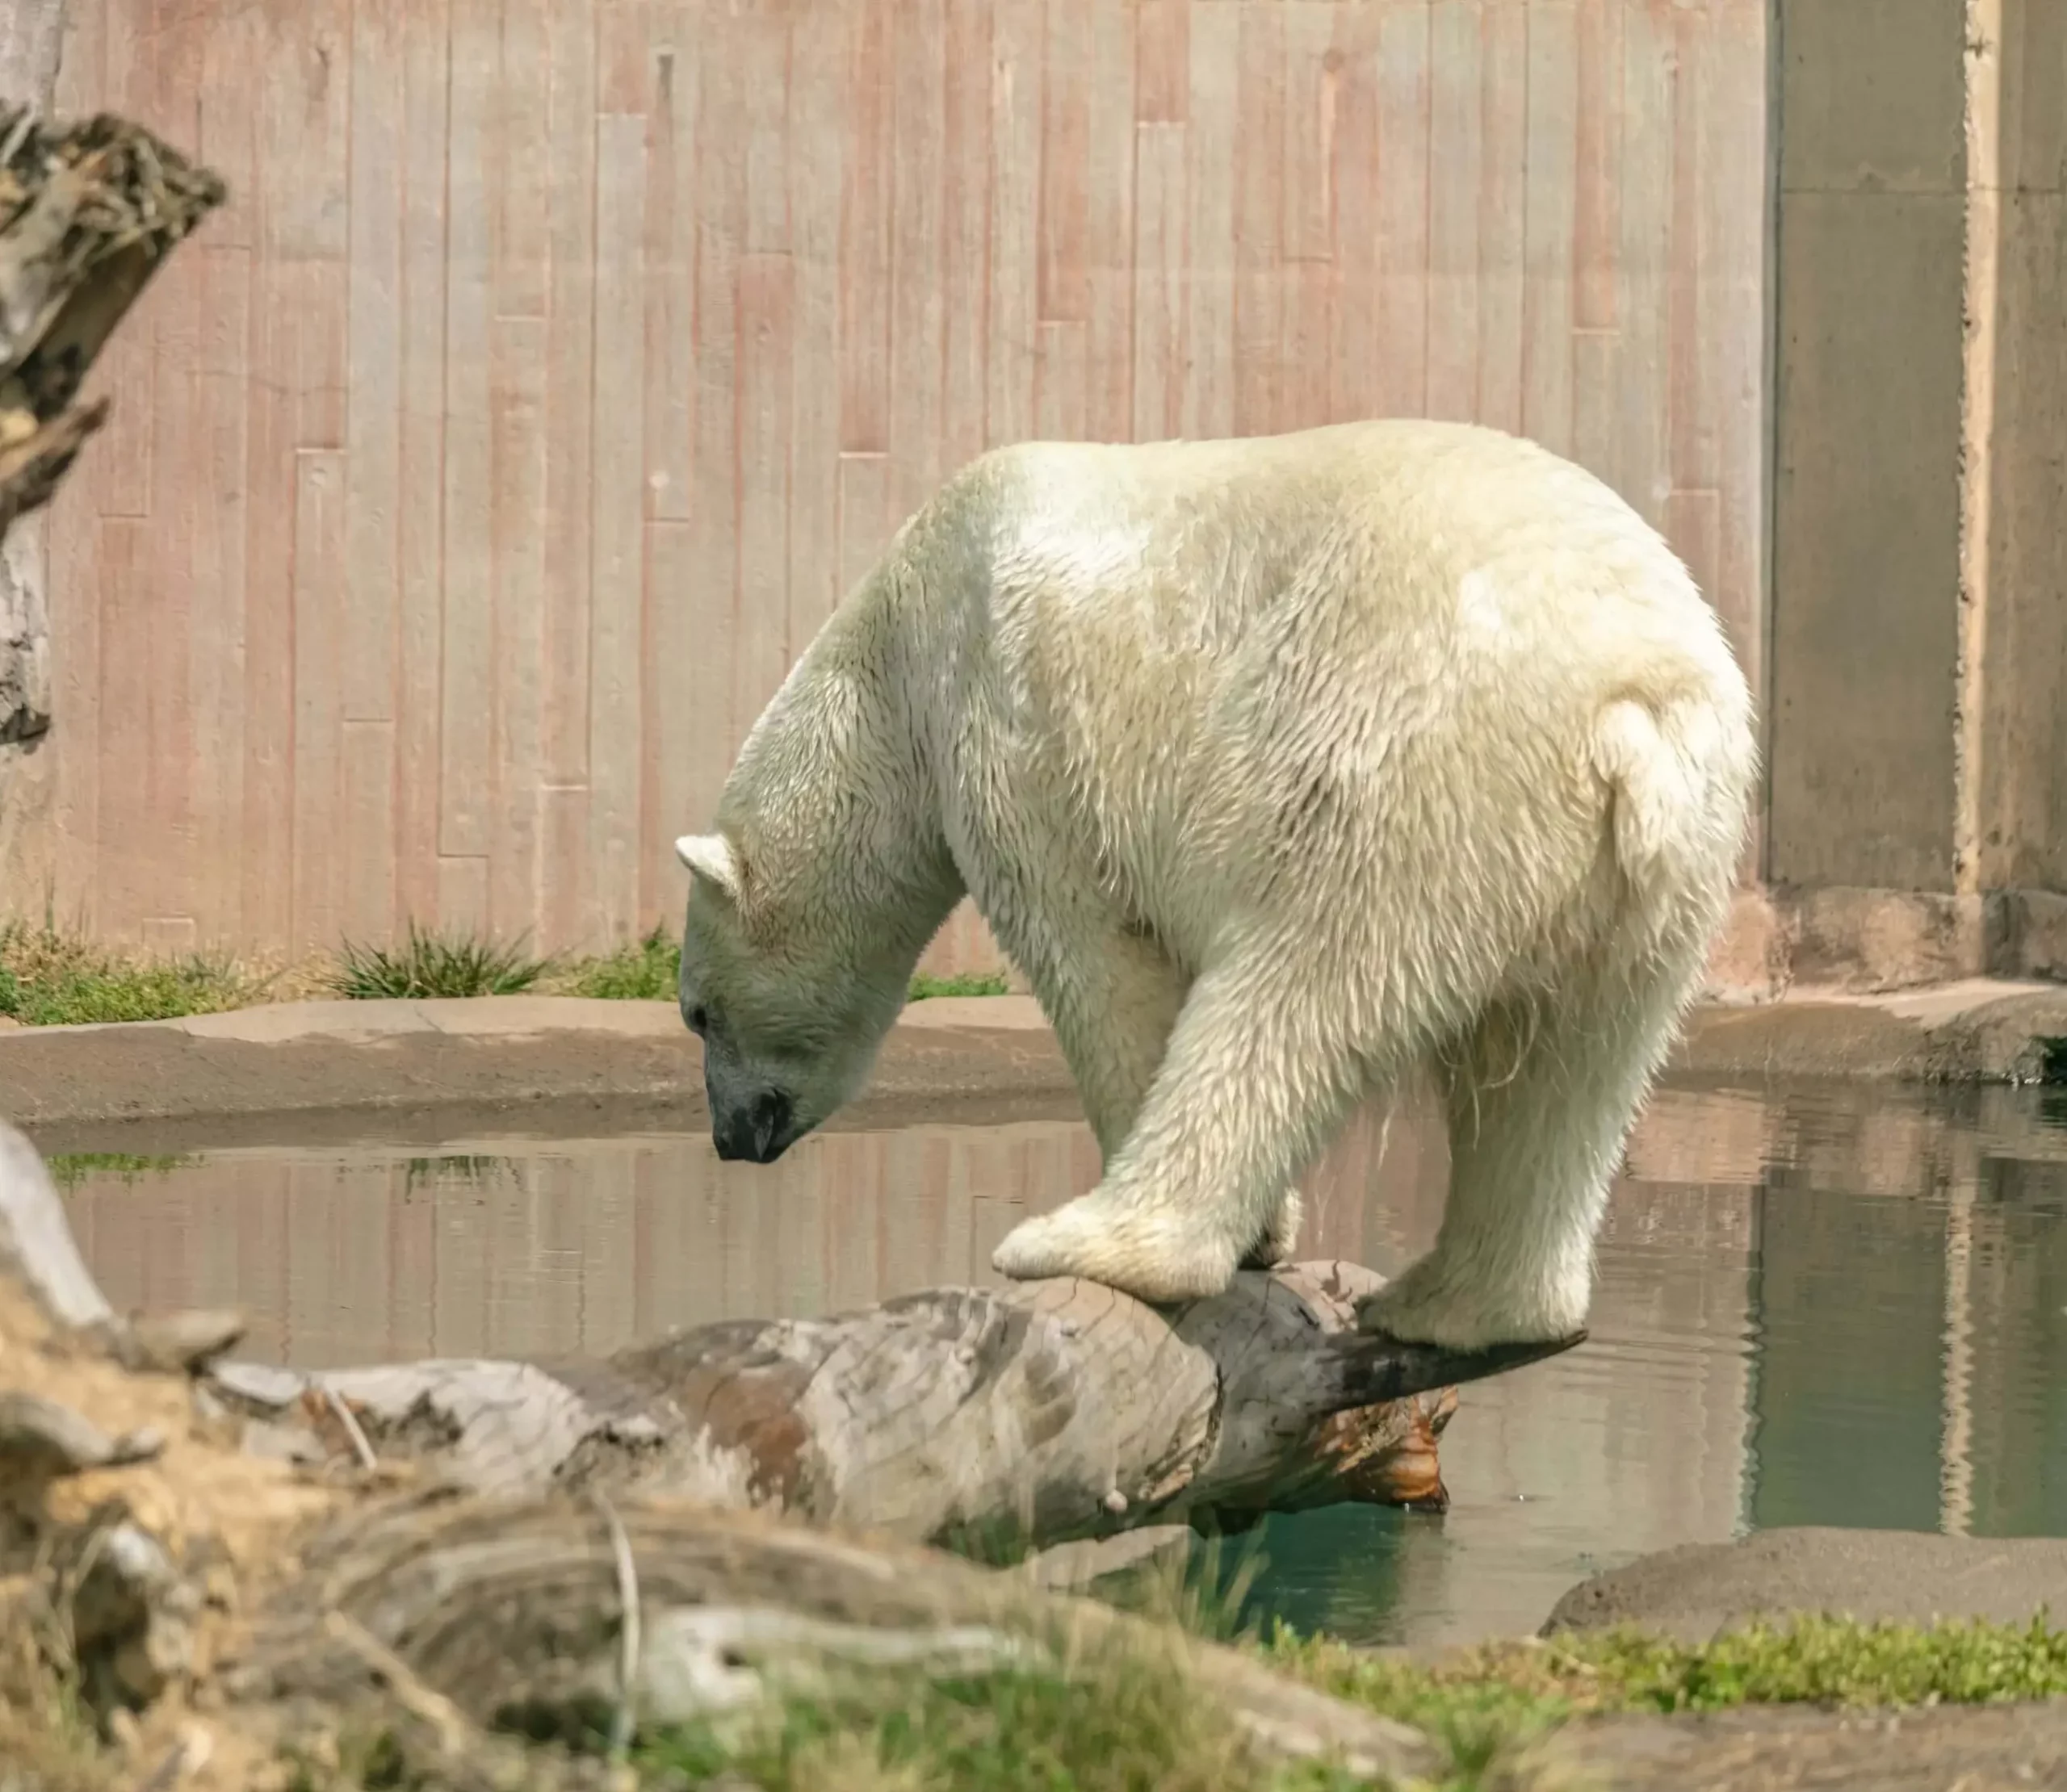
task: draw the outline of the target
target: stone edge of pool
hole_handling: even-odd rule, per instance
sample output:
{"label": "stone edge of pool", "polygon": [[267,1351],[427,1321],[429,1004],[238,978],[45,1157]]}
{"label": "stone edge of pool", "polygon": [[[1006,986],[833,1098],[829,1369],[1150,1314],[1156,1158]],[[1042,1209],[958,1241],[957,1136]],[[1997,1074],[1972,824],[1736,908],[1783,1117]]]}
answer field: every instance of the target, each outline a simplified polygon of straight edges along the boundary
{"label": "stone edge of pool", "polygon": [[[505,1110],[542,1102],[656,1103],[679,1121],[701,1115],[702,1091],[697,1049],[673,1004],[516,995],[460,1000],[287,1003],[170,1021],[0,1031],[0,1114],[27,1128],[137,1119],[472,1106]],[[2067,985],[1977,980],[1870,996],[1804,990],[1758,1006],[1702,1005],[1692,1014],[1671,1070],[1696,1078],[1870,1078],[1960,1082],[2036,1080],[2067,1057]],[[911,1006],[886,1046],[869,1093],[854,1108],[857,1124],[1026,1097],[1067,1098],[1073,1091],[1057,1046],[1031,997],[939,998]]]}

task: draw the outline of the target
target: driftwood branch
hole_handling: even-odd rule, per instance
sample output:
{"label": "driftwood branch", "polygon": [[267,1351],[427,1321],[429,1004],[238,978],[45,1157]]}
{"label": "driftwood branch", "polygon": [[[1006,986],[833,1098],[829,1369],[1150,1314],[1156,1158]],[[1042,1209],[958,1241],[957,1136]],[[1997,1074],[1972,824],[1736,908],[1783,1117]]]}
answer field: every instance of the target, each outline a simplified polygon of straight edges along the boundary
{"label": "driftwood branch", "polygon": [[31,107],[0,103],[0,534],[48,501],[86,440],[106,421],[106,401],[74,405],[87,371],[165,257],[226,196],[221,181],[138,125],[106,115],[68,124],[40,121]]}
{"label": "driftwood branch", "polygon": [[1548,1349],[1459,1356],[1357,1334],[1352,1313],[1380,1279],[1351,1264],[1304,1264],[1240,1276],[1224,1296],[1167,1312],[1080,1280],[933,1291],[826,1320],[729,1322],[694,1328],[598,1361],[540,1364],[463,1359],[317,1372],[217,1360],[238,1331],[233,1316],[195,1315],[146,1325],[115,1319],[86,1271],[31,1149],[0,1144],[0,1254],[66,1325],[97,1329],[124,1361],[198,1369],[200,1390],[219,1410],[243,1420],[245,1447],[296,1462],[409,1464],[480,1495],[520,1498],[588,1488],[773,1513],[916,1541],[1011,1551],[1176,1521],[1237,1530],[1264,1514],[1344,1501],[1441,1507],[1436,1440],[1455,1405],[1454,1384],[1552,1353]]}

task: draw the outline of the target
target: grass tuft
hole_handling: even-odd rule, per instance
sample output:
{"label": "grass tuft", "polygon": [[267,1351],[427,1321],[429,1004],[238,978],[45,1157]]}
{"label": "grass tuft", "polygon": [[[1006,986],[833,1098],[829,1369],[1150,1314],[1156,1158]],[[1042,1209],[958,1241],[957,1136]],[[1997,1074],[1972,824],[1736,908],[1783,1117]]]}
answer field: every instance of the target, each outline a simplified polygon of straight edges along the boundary
{"label": "grass tuft", "polygon": [[676,998],[681,946],[658,926],[641,940],[621,946],[610,954],[576,961],[557,982],[556,993],[593,999],[625,1000],[672,1000]]}
{"label": "grass tuft", "polygon": [[[679,942],[657,927],[642,939],[605,955],[574,961],[553,983],[555,993],[605,999],[670,1000],[677,996],[681,951]],[[920,972],[912,978],[908,999],[918,1002],[937,997],[996,996],[1008,993],[1008,981],[1003,973],[962,973],[943,977]]]}
{"label": "grass tuft", "polygon": [[30,1026],[164,1020],[233,1008],[259,999],[266,986],[226,959],[203,953],[165,958],[127,953],[44,926],[0,923],[0,1013]]}
{"label": "grass tuft", "polygon": [[645,1782],[747,1783],[765,1792],[1272,1792],[1290,1783],[1253,1764],[1231,1722],[1198,1699],[1177,1664],[1129,1657],[1101,1662],[1092,1672],[1021,1668],[903,1685],[888,1697],[791,1701],[768,1723],[730,1735],[699,1726],[656,1737],[639,1748],[635,1762]]}
{"label": "grass tuft", "polygon": [[1326,1639],[1303,1639],[1281,1624],[1261,1647],[1264,1660],[1310,1685],[1423,1730],[1448,1746],[1455,1784],[1467,1786],[1511,1750],[1573,1717],[1596,1715],[1713,1711],[1750,1706],[1806,1705],[1838,1708],[1893,1707],[2044,1699],[2067,1694],[2067,1633],[2052,1629],[2042,1614],[2023,1627],[1959,1620],[1928,1627],[1813,1615],[1744,1627],[1701,1646],[1683,1645],[1629,1628],[1485,1645],[1425,1660],[1357,1650]]}
{"label": "grass tuft", "polygon": [[52,1153],[44,1161],[53,1182],[61,1190],[68,1191],[90,1180],[112,1178],[127,1185],[165,1175],[202,1161],[191,1154],[141,1154],[119,1153]]}
{"label": "grass tuft", "polygon": [[520,994],[530,989],[554,967],[552,959],[526,957],[521,944],[499,943],[462,933],[425,932],[411,923],[404,945],[393,948],[346,943],[340,964],[327,980],[333,993],[352,999],[471,998]]}
{"label": "grass tuft", "polygon": [[965,973],[942,977],[921,973],[913,978],[908,998],[913,1002],[937,998],[1002,996],[1008,992],[1008,981],[1003,973]]}

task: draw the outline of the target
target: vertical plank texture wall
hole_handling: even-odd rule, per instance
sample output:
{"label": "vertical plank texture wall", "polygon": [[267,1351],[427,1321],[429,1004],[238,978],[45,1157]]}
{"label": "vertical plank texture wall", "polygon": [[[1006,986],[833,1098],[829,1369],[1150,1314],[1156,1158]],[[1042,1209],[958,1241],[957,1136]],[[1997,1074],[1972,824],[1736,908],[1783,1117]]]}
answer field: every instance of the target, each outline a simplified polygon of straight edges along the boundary
{"label": "vertical plank texture wall", "polygon": [[[1379,412],[1472,417],[1528,433],[1594,467],[1671,534],[1760,677],[1765,0],[73,0],[60,104],[116,107],[198,148],[230,181],[233,201],[171,267],[115,345],[106,378],[119,408],[53,517],[59,913],[108,936],[278,949],[387,936],[405,921],[486,925],[552,946],[598,944],[673,916],[682,884],[669,843],[706,819],[739,738],[836,597],[942,475],[985,446],[1038,434],[1114,438],[1265,432]],[[980,927],[958,915],[933,953],[943,969],[991,960]]]}

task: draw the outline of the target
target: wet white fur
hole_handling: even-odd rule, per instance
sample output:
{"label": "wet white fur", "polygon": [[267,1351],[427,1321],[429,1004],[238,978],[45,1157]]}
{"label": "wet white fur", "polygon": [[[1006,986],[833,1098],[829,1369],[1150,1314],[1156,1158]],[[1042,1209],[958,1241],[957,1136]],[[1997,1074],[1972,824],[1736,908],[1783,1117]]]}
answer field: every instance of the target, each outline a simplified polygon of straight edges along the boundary
{"label": "wet white fur", "polygon": [[[994,1262],[1013,1277],[1080,1274],[1159,1301],[1214,1293],[1247,1253],[1281,1256],[1297,1233],[1296,1179],[1360,1098],[1432,1061],[1446,1095],[1454,1168],[1438,1243],[1374,1300],[1363,1322],[1398,1337],[1464,1348],[1568,1335],[1589,1308],[1594,1240],[1622,1141],[1693,993],[1731,891],[1757,765],[1749,690],[1711,609],[1659,536],[1603,483],[1535,446],[1488,429],[1406,420],[1347,425],[1271,438],[1137,446],[1028,444],[984,455],[945,484],[830,619],[752,731],[723,793],[715,835],[678,843],[694,871],[683,985],[732,1002],[751,1060],[790,1076],[815,1122],[859,1087],[924,943],[966,888],[1052,1020],[1105,1158],[1096,1189],[1010,1233]],[[837,1042],[785,1040],[785,1013],[836,1018]]]}

